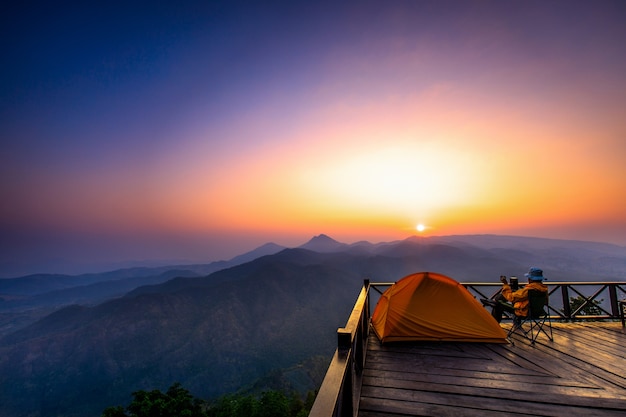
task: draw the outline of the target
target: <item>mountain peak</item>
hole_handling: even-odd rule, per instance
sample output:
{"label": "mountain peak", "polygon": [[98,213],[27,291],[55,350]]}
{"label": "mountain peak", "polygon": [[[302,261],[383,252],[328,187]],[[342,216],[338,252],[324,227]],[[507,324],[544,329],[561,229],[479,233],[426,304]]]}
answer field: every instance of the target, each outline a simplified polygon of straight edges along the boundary
{"label": "mountain peak", "polygon": [[316,236],[314,236],[309,242],[327,242],[340,243],[338,242],[327,235],[325,234],[321,234]]}
{"label": "mountain peak", "polygon": [[237,256],[230,260],[231,263],[239,264],[251,261],[262,256],[268,255],[272,255],[286,248],[285,247],[272,242],[269,242],[251,251]]}
{"label": "mountain peak", "polygon": [[306,243],[300,246],[300,248],[306,249],[318,252],[332,252],[347,246],[345,243],[341,243],[324,234],[319,235],[315,236]]}

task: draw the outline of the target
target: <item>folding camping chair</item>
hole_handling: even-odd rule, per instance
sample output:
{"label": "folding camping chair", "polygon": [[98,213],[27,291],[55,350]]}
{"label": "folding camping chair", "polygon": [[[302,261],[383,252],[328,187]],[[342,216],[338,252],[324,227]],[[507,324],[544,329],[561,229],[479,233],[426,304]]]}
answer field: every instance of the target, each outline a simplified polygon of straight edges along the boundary
{"label": "folding camping chair", "polygon": [[[548,301],[547,294],[541,291],[535,290],[528,290],[529,308],[528,315],[525,317],[515,316],[513,323],[507,335],[507,339],[514,344],[510,337],[514,332],[518,331],[531,341],[531,345],[534,345],[536,340],[540,333],[544,333],[550,341],[553,341],[550,314],[543,308],[548,306]],[[524,327],[525,324],[529,324],[529,328],[527,331]],[[544,328],[546,321],[549,332]]]}

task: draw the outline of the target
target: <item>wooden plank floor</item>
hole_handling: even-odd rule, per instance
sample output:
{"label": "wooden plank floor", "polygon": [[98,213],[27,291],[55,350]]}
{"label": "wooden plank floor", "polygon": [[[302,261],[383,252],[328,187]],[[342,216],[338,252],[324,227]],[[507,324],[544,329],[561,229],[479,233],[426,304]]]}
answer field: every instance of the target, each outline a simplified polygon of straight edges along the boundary
{"label": "wooden plank floor", "polygon": [[381,345],[372,331],[369,340],[359,407],[358,417],[425,416],[547,416],[626,416],[626,332],[619,323],[553,323],[554,343],[541,334],[534,347],[525,339],[517,335],[513,337],[515,344],[497,344],[426,342],[398,343]]}

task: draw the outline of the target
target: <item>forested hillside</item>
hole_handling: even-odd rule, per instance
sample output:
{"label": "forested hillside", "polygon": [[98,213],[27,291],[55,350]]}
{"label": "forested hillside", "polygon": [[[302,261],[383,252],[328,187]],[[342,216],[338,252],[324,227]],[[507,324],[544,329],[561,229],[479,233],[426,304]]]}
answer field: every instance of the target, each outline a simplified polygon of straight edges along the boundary
{"label": "forested hillside", "polygon": [[260,392],[267,387],[303,393],[318,386],[336,345],[336,330],[345,323],[365,277],[375,281],[394,281],[416,271],[437,271],[461,281],[496,281],[500,274],[521,276],[531,265],[542,266],[549,280],[594,279],[624,279],[626,259],[624,248],[558,241],[486,237],[456,237],[408,240],[375,245],[364,242],[346,246],[325,236],[318,236],[302,248],[288,249],[203,276],[174,278],[161,284],[136,288],[125,295],[94,305],[72,305],[61,308],[32,324],[7,334],[0,339],[0,414],[5,417],[62,415],[69,416],[96,415],[108,406],[128,403],[131,393],[138,390],[165,389],[178,381],[196,397],[207,399],[234,392]]}

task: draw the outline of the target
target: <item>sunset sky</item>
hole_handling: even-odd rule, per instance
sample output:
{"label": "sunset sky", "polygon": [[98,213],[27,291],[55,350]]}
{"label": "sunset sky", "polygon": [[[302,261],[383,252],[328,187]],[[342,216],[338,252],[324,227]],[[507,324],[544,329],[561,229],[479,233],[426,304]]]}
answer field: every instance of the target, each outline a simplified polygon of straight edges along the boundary
{"label": "sunset sky", "polygon": [[87,270],[133,260],[209,261],[230,258],[269,241],[295,247],[321,232],[343,242],[398,240],[412,235],[499,234],[600,241],[626,245],[626,1],[496,1],[220,2],[126,2],[16,2],[0,15],[0,277],[19,273]]}

